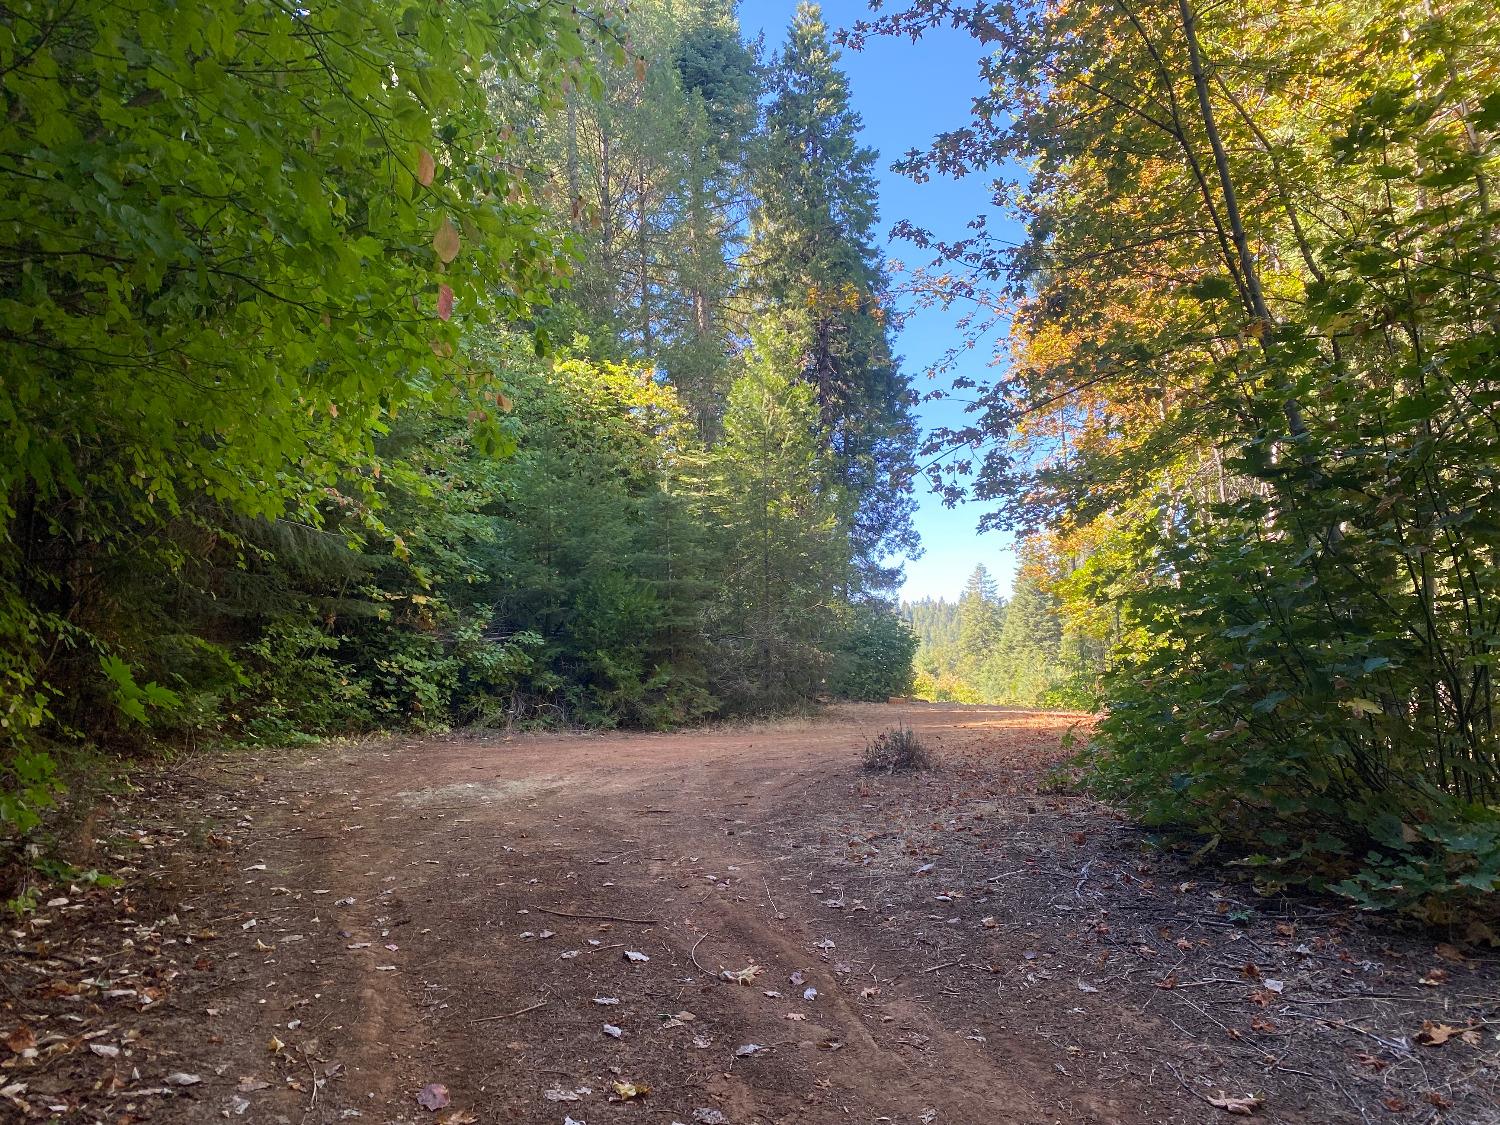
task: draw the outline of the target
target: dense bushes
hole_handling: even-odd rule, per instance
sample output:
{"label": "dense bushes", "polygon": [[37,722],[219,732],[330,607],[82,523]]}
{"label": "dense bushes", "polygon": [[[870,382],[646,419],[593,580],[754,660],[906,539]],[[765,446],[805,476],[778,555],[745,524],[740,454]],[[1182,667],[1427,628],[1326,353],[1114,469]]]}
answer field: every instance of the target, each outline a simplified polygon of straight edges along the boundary
{"label": "dense bushes", "polygon": [[1500,219],[1495,188],[1500,167],[1500,14],[1476,0],[1417,7],[1394,0],[1266,8],[1192,3],[1126,6],[1102,0],[1043,6],[911,4],[879,21],[892,33],[965,21],[991,52],[973,122],[906,162],[912,172],[1031,169],[1027,184],[997,183],[995,198],[1015,200],[1027,236],[1012,249],[979,220],[974,236],[945,247],[935,286],[949,300],[997,277],[1011,286],[993,305],[1012,329],[1013,359],[1002,378],[976,391],[977,425],[938,436],[944,447],[987,445],[976,490],[996,506],[986,520],[1026,533],[1069,629],[1111,649],[1097,742],[1088,756],[1101,788],[1151,820],[1203,834],[1256,864],[1266,881],[1333,885],[1365,906],[1396,906],[1436,918],[1494,898],[1500,867],[1500,702],[1493,681],[1500,635]]}
{"label": "dense bushes", "polygon": [[836,651],[828,686],[835,695],[854,700],[883,701],[894,696],[904,696],[911,691],[914,674],[913,663],[918,641],[908,626],[887,604],[876,602],[851,607]]}

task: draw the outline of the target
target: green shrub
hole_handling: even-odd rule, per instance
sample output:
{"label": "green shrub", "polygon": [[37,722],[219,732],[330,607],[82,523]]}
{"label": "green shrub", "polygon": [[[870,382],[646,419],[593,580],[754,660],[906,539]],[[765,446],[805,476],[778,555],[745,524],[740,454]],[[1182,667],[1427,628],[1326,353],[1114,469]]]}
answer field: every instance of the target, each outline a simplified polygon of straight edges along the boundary
{"label": "green shrub", "polygon": [[893,607],[882,601],[853,606],[840,636],[828,682],[830,692],[839,698],[867,701],[883,701],[890,697],[910,695],[914,680],[913,660],[917,647],[917,638]]}

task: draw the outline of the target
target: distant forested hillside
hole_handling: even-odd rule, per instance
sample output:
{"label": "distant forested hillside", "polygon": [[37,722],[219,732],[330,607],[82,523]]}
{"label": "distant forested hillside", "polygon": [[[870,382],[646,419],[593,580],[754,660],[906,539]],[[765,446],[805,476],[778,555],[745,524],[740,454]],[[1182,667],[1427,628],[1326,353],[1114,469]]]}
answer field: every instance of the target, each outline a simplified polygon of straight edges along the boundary
{"label": "distant forested hillside", "polygon": [[914,691],[921,698],[964,702],[1077,707],[1090,706],[1102,659],[1102,646],[1066,628],[1057,601],[1023,567],[1010,600],[998,596],[996,582],[982,563],[972,573],[958,601],[925,599],[902,603],[900,613],[917,639]]}

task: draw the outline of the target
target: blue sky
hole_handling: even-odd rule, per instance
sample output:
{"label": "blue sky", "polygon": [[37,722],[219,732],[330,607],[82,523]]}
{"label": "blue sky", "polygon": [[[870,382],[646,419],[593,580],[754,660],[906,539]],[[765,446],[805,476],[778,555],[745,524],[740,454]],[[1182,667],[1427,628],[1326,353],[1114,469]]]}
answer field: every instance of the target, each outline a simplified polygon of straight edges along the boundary
{"label": "blue sky", "polygon": [[[888,170],[891,162],[913,147],[922,148],[935,132],[964,123],[980,84],[976,66],[982,50],[970,37],[944,29],[913,44],[908,40],[874,39],[861,52],[845,51],[840,65],[849,76],[854,106],[863,117],[865,142],[880,152],[881,236],[900,218],[908,218],[941,236],[958,236],[974,214],[988,210],[987,180],[981,177],[916,184]],[[972,503],[949,510],[919,482],[916,525],[927,551],[922,558],[907,563],[904,597],[956,597],[976,563],[984,562],[1007,595],[1014,566],[1010,537],[974,530],[982,509]],[[958,339],[955,314],[930,309],[908,318],[895,344],[920,393],[934,388],[923,371]],[[741,25],[748,38],[764,32],[770,51],[780,47],[798,0],[743,0],[740,7]],[[834,29],[868,16],[865,0],[829,0],[822,5],[826,22]],[[963,419],[960,403],[940,400],[921,404],[918,415],[925,429]],[[907,243],[886,243],[887,256],[920,265],[924,256]],[[982,366],[987,349],[975,349],[976,376],[986,376]]]}

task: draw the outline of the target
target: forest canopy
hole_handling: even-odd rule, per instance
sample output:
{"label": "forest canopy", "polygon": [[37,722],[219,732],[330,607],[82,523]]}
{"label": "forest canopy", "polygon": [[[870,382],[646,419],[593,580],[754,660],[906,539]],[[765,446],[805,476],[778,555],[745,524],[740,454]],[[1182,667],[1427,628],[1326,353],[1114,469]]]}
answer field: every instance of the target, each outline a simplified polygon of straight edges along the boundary
{"label": "forest canopy", "polygon": [[0,533],[1,831],[17,843],[75,774],[79,750],[211,742],[277,741],[380,730],[531,723],[665,727],[719,715],[772,713],[832,697],[884,698],[907,688],[913,643],[891,606],[901,552],[914,549],[909,497],[916,437],[909,386],[892,353],[871,166],[828,26],[803,5],[774,53],[746,42],[725,0],[578,7],[555,0],[419,5],[367,0],[301,10],[268,0],[132,1],[104,6],[17,0],[0,8],[4,263],[0,286]]}

